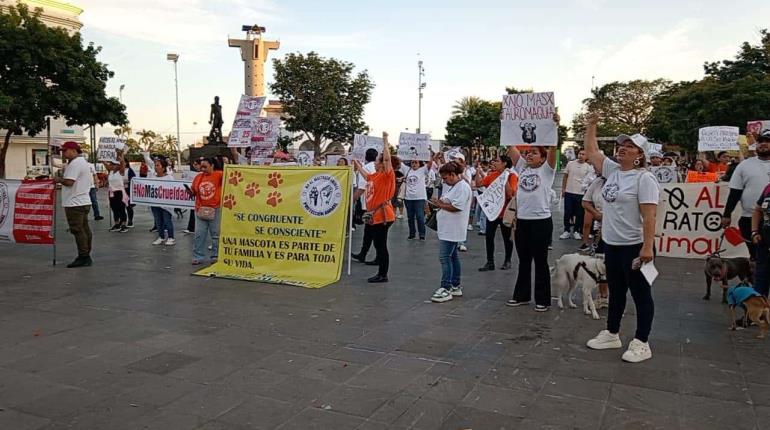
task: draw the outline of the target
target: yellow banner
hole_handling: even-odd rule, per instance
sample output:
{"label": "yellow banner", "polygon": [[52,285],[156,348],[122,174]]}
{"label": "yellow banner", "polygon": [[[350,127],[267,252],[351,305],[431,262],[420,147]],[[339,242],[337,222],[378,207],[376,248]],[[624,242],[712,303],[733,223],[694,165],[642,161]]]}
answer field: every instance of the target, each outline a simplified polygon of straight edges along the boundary
{"label": "yellow banner", "polygon": [[320,288],[339,280],[345,254],[345,241],[350,201],[352,170],[344,167],[268,167],[225,165],[218,262],[195,273],[201,276],[210,276],[293,285],[309,288]]}

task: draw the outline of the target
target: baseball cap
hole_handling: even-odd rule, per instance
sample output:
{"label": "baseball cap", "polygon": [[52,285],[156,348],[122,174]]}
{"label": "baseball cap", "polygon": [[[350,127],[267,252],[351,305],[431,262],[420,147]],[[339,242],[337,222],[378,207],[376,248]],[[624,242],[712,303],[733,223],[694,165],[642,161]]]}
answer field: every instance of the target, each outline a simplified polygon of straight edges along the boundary
{"label": "baseball cap", "polygon": [[624,134],[620,134],[616,139],[617,144],[621,144],[627,140],[632,142],[636,146],[644,153],[648,152],[649,143],[646,137],[640,134],[635,134],[631,136]]}
{"label": "baseball cap", "polygon": [[656,150],[651,150],[649,154],[649,157],[652,158],[654,157],[663,158],[663,154]]}
{"label": "baseball cap", "polygon": [[770,129],[764,129],[759,135],[757,139],[758,142],[770,142]]}
{"label": "baseball cap", "polygon": [[465,157],[462,153],[458,151],[450,157],[453,159],[460,159],[463,161],[465,161]]}
{"label": "baseball cap", "polygon": [[80,145],[77,142],[73,141],[66,141],[68,142],[64,142],[61,146],[61,150],[64,151],[69,149],[73,149],[80,153],[81,151]]}

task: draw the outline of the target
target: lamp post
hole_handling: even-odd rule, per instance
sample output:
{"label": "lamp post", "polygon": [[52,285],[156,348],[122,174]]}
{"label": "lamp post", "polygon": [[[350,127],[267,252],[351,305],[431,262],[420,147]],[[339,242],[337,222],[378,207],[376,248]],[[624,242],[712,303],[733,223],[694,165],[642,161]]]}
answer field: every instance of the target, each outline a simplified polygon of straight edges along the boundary
{"label": "lamp post", "polygon": [[179,55],[174,53],[167,53],[167,60],[173,61],[174,65],[175,88],[176,98],[176,118],[177,140],[177,169],[181,169],[181,146],[180,133],[179,108],[178,85],[177,64]]}
{"label": "lamp post", "polygon": [[418,59],[418,125],[416,131],[419,134],[421,131],[421,105],[423,97],[423,90],[426,86],[426,82],[421,81],[425,74],[425,71],[423,67],[423,61]]}
{"label": "lamp post", "polygon": [[122,93],[125,87],[125,84],[121,84],[119,88],[119,100],[122,104]]}

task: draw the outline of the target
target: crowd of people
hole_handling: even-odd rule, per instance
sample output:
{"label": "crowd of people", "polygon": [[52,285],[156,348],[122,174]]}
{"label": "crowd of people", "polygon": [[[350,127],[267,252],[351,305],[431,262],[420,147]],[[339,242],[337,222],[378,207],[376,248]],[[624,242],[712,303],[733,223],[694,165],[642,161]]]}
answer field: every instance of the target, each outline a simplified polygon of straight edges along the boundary
{"label": "crowd of people", "polygon": [[[548,259],[554,228],[552,207],[560,201],[564,206],[563,230],[558,239],[581,241],[577,250],[603,256],[606,266],[606,284],[600,288],[599,307],[608,307],[607,327],[586,343],[590,349],[622,348],[620,330],[629,291],[635,304],[637,320],[636,331],[621,359],[636,363],[653,357],[649,341],[654,315],[652,288],[639,269],[654,260],[655,217],[662,187],[649,169],[668,162],[642,135],[618,135],[612,157],[600,151],[596,135],[597,116],[591,115],[588,122],[584,148],[564,167],[561,198],[555,193],[557,147],[511,147],[489,160],[467,164],[462,152],[451,152],[448,159],[438,152],[427,161],[401,160],[392,154],[387,133],[383,133],[384,150],[367,149],[364,162],[351,161],[355,172],[353,225],[363,225],[361,251],[352,254],[353,259],[378,268],[368,283],[389,282],[389,229],[400,217],[398,206],[405,208],[409,240],[426,241],[426,228],[435,229],[439,240],[440,284],[429,299],[439,304],[463,296],[460,252],[467,251],[467,234],[475,228],[485,237],[486,262],[478,272],[496,271],[495,250],[498,230],[502,237],[504,256],[500,270],[512,270],[514,248],[518,257],[518,273],[507,306],[526,307],[533,303],[535,312],[549,311],[552,298]],[[729,226],[732,213],[740,202],[743,213],[738,224],[757,267],[755,290],[767,297],[770,282],[770,130],[765,130],[757,139],[756,154],[733,166],[727,154],[718,154],[715,160],[697,159],[692,166],[698,172],[714,172],[720,180],[729,180],[730,193],[724,209],[723,226]],[[188,192],[196,199],[187,230],[195,233],[191,264],[217,261],[222,181],[222,159],[199,159],[192,164],[198,172]],[[88,214],[92,204],[95,175],[75,142],[66,142],[62,147],[63,158],[70,162],[56,181],[62,185],[62,200],[71,233],[75,236],[79,255],[68,267],[91,266],[91,232],[88,225]],[[115,223],[110,230],[122,232],[132,226],[130,191],[126,186],[133,172],[121,153],[116,162],[107,164],[110,205]],[[151,207],[158,237],[153,244],[175,244],[171,208]],[[505,185],[498,202],[502,210],[495,216],[488,217],[475,199],[500,179]],[[168,160],[146,158],[145,162],[154,167],[145,173],[160,180],[172,178]],[[347,158],[339,158],[337,165],[348,166]],[[373,244],[375,258],[366,259]],[[514,211],[513,219],[506,219],[506,211]]]}

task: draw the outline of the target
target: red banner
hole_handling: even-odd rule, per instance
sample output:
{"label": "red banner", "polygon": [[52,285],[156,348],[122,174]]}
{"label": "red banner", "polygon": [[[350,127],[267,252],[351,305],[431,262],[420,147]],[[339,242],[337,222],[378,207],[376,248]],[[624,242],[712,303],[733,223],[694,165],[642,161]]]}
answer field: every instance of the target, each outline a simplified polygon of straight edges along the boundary
{"label": "red banner", "polygon": [[52,180],[26,180],[21,183],[16,191],[13,220],[13,238],[16,243],[37,244],[53,244],[54,240],[52,231],[53,227],[54,211],[55,202],[54,197],[55,186]]}

